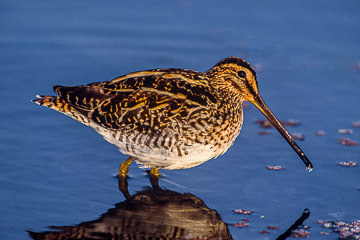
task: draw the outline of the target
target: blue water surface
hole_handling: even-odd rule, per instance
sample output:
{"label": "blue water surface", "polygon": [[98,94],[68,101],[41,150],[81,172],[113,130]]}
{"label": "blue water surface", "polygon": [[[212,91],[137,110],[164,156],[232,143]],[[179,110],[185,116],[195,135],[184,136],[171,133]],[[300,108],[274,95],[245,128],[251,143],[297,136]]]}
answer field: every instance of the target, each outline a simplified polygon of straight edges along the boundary
{"label": "blue water surface", "polygon": [[[310,209],[310,217],[303,223],[311,227],[309,239],[336,239],[338,235],[316,223],[318,219],[351,222],[360,218],[360,167],[339,167],[339,161],[353,161],[360,164],[360,146],[341,146],[339,138],[349,138],[360,143],[360,128],[351,127],[351,123],[360,120],[360,31],[360,2],[355,0],[341,1],[224,1],[197,1],[189,0],[167,1],[109,1],[81,0],[45,1],[5,0],[0,2],[0,77],[1,81],[0,102],[0,151],[1,157],[0,180],[0,239],[31,239],[27,231],[40,232],[49,231],[48,226],[72,226],[97,219],[117,204],[126,200],[119,191],[116,175],[120,163],[127,158],[90,128],[54,111],[40,107],[29,101],[37,94],[52,94],[53,85],[77,85],[106,80],[134,71],[154,68],[175,67],[205,71],[221,59],[230,56],[239,56],[250,62],[257,69],[260,94],[280,120],[295,119],[301,122],[300,126],[287,127],[290,132],[304,134],[305,140],[298,142],[315,166],[314,172],[308,173],[297,155],[274,129],[262,129],[255,121],[264,118],[254,105],[244,111],[244,126],[234,145],[223,155],[194,168],[185,170],[161,171],[160,187],[179,193],[190,193],[204,202],[208,208],[214,209],[225,223],[233,239],[275,239],[299,217],[305,208]],[[144,170],[133,164],[130,169],[129,190],[132,195],[151,185]],[[248,227],[242,228],[231,226],[245,218],[250,220]],[[233,213],[233,209],[253,210],[254,214],[248,216]],[[340,135],[337,129],[348,128],[353,131],[353,135]],[[273,171],[265,169],[269,165],[281,165],[285,170]],[[269,230],[270,234],[260,234],[270,225],[278,226],[280,230]],[[313,132],[323,130],[326,135],[318,136]],[[259,135],[264,130],[269,131],[270,135]],[[322,236],[319,232],[329,232],[330,236]]]}

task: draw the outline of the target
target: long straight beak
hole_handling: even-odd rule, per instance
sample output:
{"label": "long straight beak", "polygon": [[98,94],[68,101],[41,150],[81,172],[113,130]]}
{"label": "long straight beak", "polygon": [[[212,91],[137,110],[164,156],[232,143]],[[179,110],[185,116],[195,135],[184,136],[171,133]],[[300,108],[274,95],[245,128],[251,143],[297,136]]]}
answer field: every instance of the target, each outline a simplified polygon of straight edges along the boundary
{"label": "long straight beak", "polygon": [[289,133],[275,116],[268,107],[263,100],[259,95],[258,95],[253,98],[255,99],[251,101],[265,116],[270,122],[278,131],[285,139],[295,151],[299,156],[306,166],[306,170],[310,172],[311,171],[313,170],[313,166],[309,159],[306,156]]}

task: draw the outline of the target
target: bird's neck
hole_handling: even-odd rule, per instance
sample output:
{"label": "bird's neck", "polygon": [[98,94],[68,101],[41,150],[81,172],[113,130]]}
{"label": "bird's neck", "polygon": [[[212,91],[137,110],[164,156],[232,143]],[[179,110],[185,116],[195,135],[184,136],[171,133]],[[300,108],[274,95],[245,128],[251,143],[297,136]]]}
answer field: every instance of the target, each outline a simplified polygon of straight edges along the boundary
{"label": "bird's neck", "polygon": [[235,88],[235,86],[230,82],[232,81],[228,81],[221,77],[218,77],[216,73],[214,74],[208,71],[206,74],[208,78],[209,84],[218,97],[223,103],[230,104],[234,106],[232,107],[239,108],[236,106],[241,106],[244,100],[241,95],[239,90]]}

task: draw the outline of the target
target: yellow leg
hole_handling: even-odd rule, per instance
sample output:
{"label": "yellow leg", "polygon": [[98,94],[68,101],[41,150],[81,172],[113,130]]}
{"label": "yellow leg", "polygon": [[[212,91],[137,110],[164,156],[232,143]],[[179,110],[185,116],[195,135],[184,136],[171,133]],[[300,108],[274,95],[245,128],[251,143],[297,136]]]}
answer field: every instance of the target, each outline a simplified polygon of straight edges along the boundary
{"label": "yellow leg", "polygon": [[122,177],[126,177],[129,170],[129,168],[130,164],[136,159],[133,157],[129,157],[128,159],[123,162],[120,166],[119,171],[119,178],[120,176]]}
{"label": "yellow leg", "polygon": [[155,190],[159,189],[159,176],[160,178],[159,169],[157,168],[151,168],[150,173],[150,181],[153,188]]}
{"label": "yellow leg", "polygon": [[151,168],[150,172],[150,176],[151,175],[155,177],[159,177],[160,176],[159,171],[159,169],[157,168],[153,168],[155,167]]}

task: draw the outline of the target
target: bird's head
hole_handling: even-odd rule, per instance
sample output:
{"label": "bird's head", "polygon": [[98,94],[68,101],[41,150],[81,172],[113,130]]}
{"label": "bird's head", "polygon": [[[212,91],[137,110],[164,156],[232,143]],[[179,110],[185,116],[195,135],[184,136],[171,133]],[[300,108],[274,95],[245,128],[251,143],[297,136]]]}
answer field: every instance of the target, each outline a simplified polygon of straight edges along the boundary
{"label": "bird's head", "polygon": [[223,84],[223,87],[229,89],[233,89],[241,101],[248,101],[252,102],[259,94],[258,89],[258,85],[255,70],[249,63],[242,59],[237,57],[230,57],[224,59],[219,62],[208,71],[206,73],[210,75],[210,78],[217,79],[219,84]]}
{"label": "bird's head", "polygon": [[205,74],[217,84],[226,92],[231,92],[228,97],[232,98],[235,97],[242,101],[249,101],[255,105],[286,140],[299,156],[306,166],[308,171],[311,171],[313,167],[311,163],[289,133],[271,111],[265,103],[259,93],[257,79],[255,70],[249,63],[242,59],[237,57],[230,57],[222,60],[215,65],[209,70]]}

